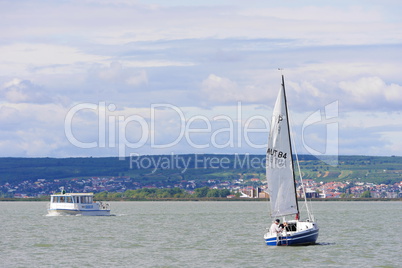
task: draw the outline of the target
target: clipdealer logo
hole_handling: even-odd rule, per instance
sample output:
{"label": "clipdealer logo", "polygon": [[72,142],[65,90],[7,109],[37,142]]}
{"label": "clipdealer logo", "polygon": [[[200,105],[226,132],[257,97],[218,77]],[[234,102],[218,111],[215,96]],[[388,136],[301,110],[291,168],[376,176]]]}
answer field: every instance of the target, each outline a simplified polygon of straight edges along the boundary
{"label": "clipdealer logo", "polygon": [[[178,107],[171,104],[151,104],[148,118],[135,114],[128,116],[113,114],[117,107],[113,104],[106,105],[106,101],[97,103],[81,103],[71,108],[66,115],[64,125],[66,137],[71,144],[77,147],[86,149],[97,148],[118,148],[118,154],[120,158],[125,158],[127,148],[137,149],[147,145],[152,149],[161,149],[172,148],[184,140],[191,148],[198,149],[203,149],[212,147],[217,149],[228,148],[239,148],[243,146],[243,143],[252,148],[262,149],[266,147],[266,139],[261,143],[254,143],[249,136],[256,133],[268,133],[270,124],[266,118],[260,115],[254,115],[248,118],[243,118],[241,102],[237,106],[236,117],[233,118],[227,115],[217,115],[210,119],[203,115],[197,115],[186,117],[183,111]],[[86,110],[91,110],[98,113],[98,131],[97,140],[91,141],[83,141],[76,137],[73,132],[73,118],[80,112]],[[178,123],[178,132],[172,141],[165,142],[157,141],[157,127],[155,123],[158,119],[155,111],[167,110],[175,115],[175,122]],[[135,135],[140,137],[134,142],[129,139],[128,130],[129,124],[135,124],[139,127]],[[201,143],[192,136],[198,134],[209,135],[208,142]],[[213,123],[219,121],[225,124],[229,127],[213,129]],[[258,128],[252,127],[252,124],[257,121],[261,122],[264,127]],[[219,138],[223,136],[226,137],[222,143]],[[196,127],[201,122],[205,127]],[[163,135],[167,133],[159,133],[159,135]]]}
{"label": "clipdealer logo", "polygon": [[[263,151],[267,148],[268,136],[270,129],[270,123],[265,116],[255,115],[247,117],[243,114],[242,103],[238,102],[236,107],[235,116],[220,114],[209,118],[203,115],[187,115],[180,107],[166,103],[150,104],[147,117],[139,114],[122,115],[118,113],[116,105],[100,102],[98,103],[81,103],[74,106],[67,112],[64,122],[64,127],[66,138],[73,146],[84,149],[99,148],[116,148],[120,159],[124,159],[128,156],[138,160],[138,154],[132,154],[128,149],[138,149],[146,146],[151,149],[169,149],[174,152],[174,147],[186,143],[190,148],[197,149],[213,148],[218,149],[247,147]],[[303,123],[301,129],[302,146],[305,150],[328,164],[337,165],[338,155],[338,100],[325,106],[323,110],[318,110],[310,115]],[[89,111],[97,115],[97,122],[92,122],[97,124],[97,133],[91,136],[92,140],[85,140],[74,134],[74,117],[79,117],[80,113]],[[325,144],[325,150],[320,152],[307,144],[305,132],[308,127],[317,124],[325,124],[326,132],[321,139]],[[168,134],[157,124],[166,119],[161,116],[161,112],[170,112],[169,123],[174,121],[176,133],[170,135],[170,141],[159,138]],[[259,144],[251,137],[256,134],[263,134],[266,138],[258,140]],[[217,122],[225,126],[216,128]],[[135,134],[131,127],[135,124]],[[204,139],[196,139],[202,135]]]}
{"label": "clipdealer logo", "polygon": [[236,154],[228,156],[220,156],[199,154],[187,155],[177,155],[173,153],[169,155],[156,155],[152,156],[146,155],[143,156],[137,153],[130,153],[130,169],[152,169],[151,173],[155,173],[157,170],[172,169],[181,170],[181,173],[185,173],[189,168],[200,169],[252,169],[265,168],[266,164],[266,157],[247,154]]}

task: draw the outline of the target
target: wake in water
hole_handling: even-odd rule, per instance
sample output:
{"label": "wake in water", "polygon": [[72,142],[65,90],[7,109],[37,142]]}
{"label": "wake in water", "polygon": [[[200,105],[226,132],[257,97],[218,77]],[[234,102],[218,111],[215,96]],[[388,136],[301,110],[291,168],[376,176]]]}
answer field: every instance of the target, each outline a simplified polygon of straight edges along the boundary
{"label": "wake in water", "polygon": [[[49,214],[43,215],[46,217],[80,217],[84,215],[80,214],[70,214],[52,213],[54,214]],[[121,215],[111,214],[109,215],[105,215],[89,216],[90,217],[103,217],[118,216],[122,216],[123,214]]]}
{"label": "wake in water", "polygon": [[321,246],[327,246],[334,245],[337,243],[331,243],[323,242],[319,242],[321,243],[317,243],[314,245]]}

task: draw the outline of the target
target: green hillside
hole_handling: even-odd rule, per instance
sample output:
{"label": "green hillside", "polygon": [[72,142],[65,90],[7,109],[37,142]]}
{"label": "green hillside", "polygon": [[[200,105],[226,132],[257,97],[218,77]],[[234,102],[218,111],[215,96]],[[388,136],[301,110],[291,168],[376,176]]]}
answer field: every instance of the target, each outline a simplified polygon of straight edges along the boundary
{"label": "green hillside", "polygon": [[[265,178],[264,156],[260,155],[198,155],[191,154],[174,156],[169,155],[147,156],[137,157],[134,162],[130,157],[122,160],[116,157],[92,158],[0,158],[0,184],[29,180],[46,179],[66,179],[92,177],[130,177],[136,180],[147,181],[151,183],[186,180],[213,180],[217,179],[221,181],[238,179]],[[354,156],[339,156],[339,165],[329,165],[308,155],[299,156],[301,170],[305,179],[312,179],[325,182],[332,181],[356,181],[391,184],[402,180],[402,157]]]}
{"label": "green hillside", "polygon": [[389,184],[401,181],[402,179],[402,157],[388,157],[366,156],[340,156],[339,159],[338,165],[335,166],[329,165],[317,160],[305,160],[300,162],[301,169],[303,173],[303,178],[326,182],[331,181],[357,181]]}

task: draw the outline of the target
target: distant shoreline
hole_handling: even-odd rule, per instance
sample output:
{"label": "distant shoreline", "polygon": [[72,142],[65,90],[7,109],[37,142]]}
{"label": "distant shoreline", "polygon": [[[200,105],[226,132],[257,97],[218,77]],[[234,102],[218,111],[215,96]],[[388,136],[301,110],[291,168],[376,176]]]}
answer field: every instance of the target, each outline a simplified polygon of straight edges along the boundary
{"label": "distant shoreline", "polygon": [[[267,202],[270,200],[263,198],[160,198],[138,199],[132,199],[126,198],[128,199],[108,199],[100,200],[98,201],[119,202],[135,202],[152,201],[156,202],[175,201],[181,202],[184,201],[200,202],[207,201],[213,201],[220,202],[225,201],[256,202],[261,202],[265,201]],[[326,199],[320,198],[312,198],[307,201],[317,202],[340,201],[349,201],[347,202],[360,201],[402,201],[402,198],[324,198]],[[49,197],[44,198],[0,198],[0,202],[49,202]],[[298,201],[302,201],[302,199],[298,199]]]}

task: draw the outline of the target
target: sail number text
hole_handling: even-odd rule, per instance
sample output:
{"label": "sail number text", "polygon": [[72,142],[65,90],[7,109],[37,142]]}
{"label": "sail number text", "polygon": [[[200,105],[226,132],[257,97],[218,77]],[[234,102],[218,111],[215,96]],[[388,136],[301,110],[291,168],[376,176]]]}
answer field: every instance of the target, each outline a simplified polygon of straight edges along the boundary
{"label": "sail number text", "polygon": [[274,150],[272,148],[268,148],[267,154],[269,154],[273,156],[274,157],[286,159],[287,155],[287,153],[283,153],[282,151]]}

